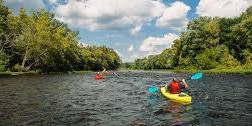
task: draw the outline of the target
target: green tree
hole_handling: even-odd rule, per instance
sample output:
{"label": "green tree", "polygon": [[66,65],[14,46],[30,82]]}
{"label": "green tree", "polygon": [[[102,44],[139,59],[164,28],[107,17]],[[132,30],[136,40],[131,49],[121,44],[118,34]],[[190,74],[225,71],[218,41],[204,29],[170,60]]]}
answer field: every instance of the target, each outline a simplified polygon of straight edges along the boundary
{"label": "green tree", "polygon": [[8,26],[8,16],[10,15],[10,11],[9,11],[8,7],[4,6],[3,1],[4,0],[0,0],[0,51],[2,51],[9,54],[11,53],[11,43],[10,30]]}
{"label": "green tree", "polygon": [[246,63],[246,57],[243,52],[245,51],[243,50],[248,50],[250,53],[252,50],[252,16],[251,9],[252,7],[250,7],[241,17],[241,21],[240,23],[233,26],[232,29],[232,34],[233,40],[231,45],[231,49],[234,53],[234,56],[242,63]]}
{"label": "green tree", "polygon": [[109,69],[114,70],[120,67],[121,61],[120,57],[118,55],[113,49],[105,47],[106,46],[101,47],[89,46],[86,47],[82,47],[82,52],[84,64],[84,68],[90,70],[102,70],[104,69],[111,70]]}

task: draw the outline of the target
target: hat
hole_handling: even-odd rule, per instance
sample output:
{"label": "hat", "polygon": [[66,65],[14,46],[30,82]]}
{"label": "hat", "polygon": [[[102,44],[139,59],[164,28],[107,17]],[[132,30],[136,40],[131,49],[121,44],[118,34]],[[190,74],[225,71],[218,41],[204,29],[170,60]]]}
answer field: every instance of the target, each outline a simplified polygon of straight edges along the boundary
{"label": "hat", "polygon": [[178,80],[175,78],[172,79],[174,83],[175,82]]}

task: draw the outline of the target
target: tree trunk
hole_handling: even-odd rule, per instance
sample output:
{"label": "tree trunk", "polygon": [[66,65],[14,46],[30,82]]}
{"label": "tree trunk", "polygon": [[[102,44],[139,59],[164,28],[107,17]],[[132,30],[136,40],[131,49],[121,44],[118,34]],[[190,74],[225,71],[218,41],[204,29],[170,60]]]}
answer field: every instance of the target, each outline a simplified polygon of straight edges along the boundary
{"label": "tree trunk", "polygon": [[25,68],[25,64],[27,60],[28,56],[28,51],[29,53],[28,48],[27,46],[25,53],[22,63],[22,64],[21,66],[23,71]]}
{"label": "tree trunk", "polygon": [[38,59],[32,63],[28,66],[26,68],[28,71],[35,63],[36,65],[39,60]]}

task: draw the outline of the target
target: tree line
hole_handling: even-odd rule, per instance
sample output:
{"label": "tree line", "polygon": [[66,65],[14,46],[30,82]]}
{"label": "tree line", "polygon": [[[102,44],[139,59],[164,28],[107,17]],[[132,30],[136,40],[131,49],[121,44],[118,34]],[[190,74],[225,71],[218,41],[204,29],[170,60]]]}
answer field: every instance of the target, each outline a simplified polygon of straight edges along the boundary
{"label": "tree line", "polygon": [[179,39],[175,40],[171,48],[164,50],[161,54],[149,56],[145,58],[135,60],[133,67],[135,69],[198,69],[205,70],[223,68],[231,68],[237,66],[252,65],[252,6],[243,13],[238,17],[234,18],[203,17],[200,17],[189,22],[188,26],[186,31],[182,32]]}
{"label": "tree line", "polygon": [[54,18],[54,14],[42,9],[40,10],[28,12],[24,9],[20,9],[17,15],[13,14],[13,13],[9,8],[5,6],[3,0],[0,0],[0,71],[28,71],[32,70],[42,72],[59,72],[63,71],[84,70],[101,70],[105,68],[108,69],[117,69],[121,62],[121,60],[116,52],[112,49],[104,46],[100,47],[92,46],[81,46],[79,42],[78,31],[73,31],[65,24]]}

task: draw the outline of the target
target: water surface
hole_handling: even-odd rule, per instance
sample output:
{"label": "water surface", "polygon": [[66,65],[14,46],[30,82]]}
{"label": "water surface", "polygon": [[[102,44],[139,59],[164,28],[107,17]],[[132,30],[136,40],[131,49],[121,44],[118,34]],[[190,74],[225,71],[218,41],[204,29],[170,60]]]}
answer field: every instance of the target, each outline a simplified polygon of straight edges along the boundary
{"label": "water surface", "polygon": [[170,81],[172,77],[185,78],[191,75],[157,72],[152,72],[134,71],[132,72],[119,72],[120,77],[112,77],[102,80],[94,80],[94,74],[66,74],[44,75],[18,76],[0,77],[0,125],[6,126],[11,125],[101,125],[117,126],[124,125],[183,125],[187,126],[196,125],[210,126],[217,125],[252,125],[252,75],[205,75],[201,80],[188,80],[190,88],[187,92],[192,96],[193,100],[192,105],[183,105],[173,102],[167,100],[159,94],[149,94],[146,89],[151,85],[159,86],[164,82]]}

